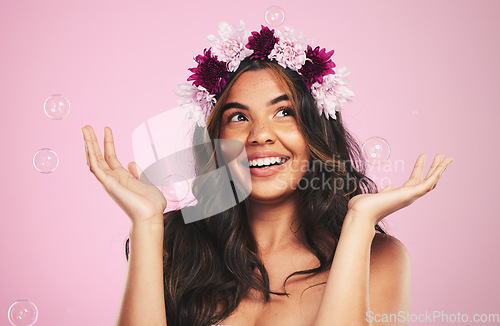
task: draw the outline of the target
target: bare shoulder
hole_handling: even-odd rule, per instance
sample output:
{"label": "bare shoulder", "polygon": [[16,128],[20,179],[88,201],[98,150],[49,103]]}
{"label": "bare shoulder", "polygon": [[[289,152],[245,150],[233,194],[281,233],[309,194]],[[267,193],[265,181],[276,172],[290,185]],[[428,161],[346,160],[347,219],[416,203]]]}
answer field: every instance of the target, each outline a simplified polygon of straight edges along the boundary
{"label": "bare shoulder", "polygon": [[371,251],[371,260],[372,264],[381,264],[386,265],[401,264],[405,265],[410,263],[410,259],[409,254],[407,249],[402,242],[393,236],[386,234],[376,233],[372,242]]}
{"label": "bare shoulder", "polygon": [[371,246],[370,269],[370,304],[373,311],[400,311],[409,309],[411,274],[410,256],[407,249],[401,241],[390,235],[377,233],[374,238]]}

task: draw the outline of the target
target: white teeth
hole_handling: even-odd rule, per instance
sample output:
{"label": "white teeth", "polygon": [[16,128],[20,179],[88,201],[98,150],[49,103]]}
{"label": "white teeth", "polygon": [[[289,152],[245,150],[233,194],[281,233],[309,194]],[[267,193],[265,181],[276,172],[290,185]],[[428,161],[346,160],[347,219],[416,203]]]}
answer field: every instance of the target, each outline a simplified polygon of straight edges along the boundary
{"label": "white teeth", "polygon": [[268,157],[264,158],[261,158],[249,161],[249,166],[268,166],[268,165],[277,163],[280,164],[285,162],[286,160],[285,158],[275,157]]}

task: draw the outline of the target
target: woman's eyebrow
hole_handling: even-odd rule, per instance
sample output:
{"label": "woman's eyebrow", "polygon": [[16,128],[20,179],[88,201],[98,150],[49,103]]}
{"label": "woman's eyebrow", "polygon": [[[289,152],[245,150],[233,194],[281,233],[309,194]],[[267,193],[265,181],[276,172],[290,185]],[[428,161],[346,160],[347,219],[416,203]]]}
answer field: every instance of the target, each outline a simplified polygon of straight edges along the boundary
{"label": "woman's eyebrow", "polygon": [[[244,110],[249,111],[248,107],[238,102],[229,102],[224,105],[222,109],[222,113],[231,108],[241,109]],[[268,102],[268,106],[271,106],[276,104],[282,101],[286,101],[289,100],[288,95],[287,97],[286,93],[275,98]]]}
{"label": "woman's eyebrow", "polygon": [[227,110],[231,108],[235,108],[244,110],[248,111],[248,107],[238,102],[229,102],[224,105],[222,109],[222,113],[223,113]]}
{"label": "woman's eyebrow", "polygon": [[288,95],[284,94],[282,95],[281,95],[272,100],[268,103],[268,106],[271,106],[276,104],[282,101],[286,101],[290,99],[289,98]]}

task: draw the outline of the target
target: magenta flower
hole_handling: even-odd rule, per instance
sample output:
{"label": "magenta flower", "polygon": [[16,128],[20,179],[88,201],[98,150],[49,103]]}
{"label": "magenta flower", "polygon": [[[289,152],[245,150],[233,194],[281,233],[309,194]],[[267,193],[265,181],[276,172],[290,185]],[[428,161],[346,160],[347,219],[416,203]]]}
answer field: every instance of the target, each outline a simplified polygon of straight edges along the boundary
{"label": "magenta flower", "polygon": [[319,51],[319,46],[313,50],[311,46],[308,45],[306,53],[307,58],[305,63],[299,71],[299,72],[303,77],[303,79],[310,91],[312,85],[316,82],[323,83],[323,76],[335,73],[333,68],[337,65],[330,59],[334,52],[334,50],[327,52],[324,48]]}
{"label": "magenta flower", "polygon": [[195,68],[191,68],[188,70],[194,73],[186,80],[190,81],[193,80],[193,85],[203,87],[211,94],[217,94],[226,86],[226,80],[229,76],[226,63],[218,60],[217,56],[213,56],[210,49],[204,49],[204,55],[199,55],[194,59],[199,65]]}
{"label": "magenta flower", "polygon": [[275,45],[280,39],[274,36],[274,30],[269,30],[269,28],[262,25],[261,32],[252,32],[252,36],[248,37],[248,43],[246,47],[254,51],[250,59],[258,58],[262,60],[267,59],[269,55],[273,49]]}

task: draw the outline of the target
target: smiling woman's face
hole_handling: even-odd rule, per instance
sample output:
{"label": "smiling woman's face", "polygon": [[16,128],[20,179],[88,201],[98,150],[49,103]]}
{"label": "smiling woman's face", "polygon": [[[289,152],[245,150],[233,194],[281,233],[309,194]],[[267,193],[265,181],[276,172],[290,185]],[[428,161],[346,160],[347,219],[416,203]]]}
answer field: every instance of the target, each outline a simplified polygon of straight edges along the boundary
{"label": "smiling woman's face", "polygon": [[236,80],[229,93],[223,111],[220,127],[220,138],[227,139],[235,139],[243,143],[249,159],[252,185],[251,199],[262,202],[281,200],[293,193],[295,188],[307,169],[308,155],[307,145],[298,125],[293,107],[285,92],[276,81],[272,73],[268,68],[262,70],[245,72]]}

